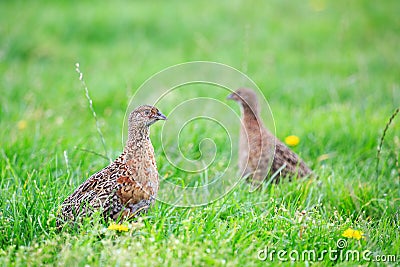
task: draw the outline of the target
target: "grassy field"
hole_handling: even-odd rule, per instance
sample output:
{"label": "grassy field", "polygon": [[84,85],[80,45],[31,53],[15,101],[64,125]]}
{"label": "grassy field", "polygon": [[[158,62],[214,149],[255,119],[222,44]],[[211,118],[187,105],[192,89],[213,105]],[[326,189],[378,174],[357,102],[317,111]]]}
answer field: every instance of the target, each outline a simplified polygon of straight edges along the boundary
{"label": "grassy field", "polygon": [[[150,1],[84,1],[0,1],[0,176],[0,266],[60,265],[65,266],[220,266],[309,265],[332,266],[400,264],[400,180],[399,159],[400,114],[394,118],[386,133],[377,167],[377,148],[386,124],[400,102],[400,36],[399,1],[277,1]],[[108,160],[87,150],[114,158],[122,151],[121,136],[125,112],[134,93],[150,76],[172,65],[195,60],[221,62],[244,72],[258,85],[268,101],[273,113],[277,136],[282,139],[291,134],[300,136],[300,144],[294,148],[319,176],[318,180],[302,180],[271,185],[253,193],[243,184],[209,205],[181,208],[159,202],[139,221],[126,224],[130,229],[126,232],[107,230],[108,224],[97,219],[83,224],[79,229],[65,229],[58,233],[55,227],[55,216],[60,203],[86,178],[108,164]],[[199,157],[198,142],[205,137],[211,137],[219,151],[225,151],[223,133],[202,120],[183,134],[182,145],[193,158]],[[184,182],[190,174],[178,170],[168,162],[159,137],[163,123],[153,126],[151,134],[161,177]],[[339,240],[345,243],[341,252],[359,251],[361,259],[348,261],[327,255],[313,261],[291,261],[288,257],[311,249],[321,256],[325,250],[338,249]],[[105,150],[100,137],[81,82],[75,68],[77,61],[84,76],[105,142]],[[347,228],[363,231],[364,237],[360,240],[341,236]],[[263,261],[266,252],[285,250],[284,262],[275,254]],[[210,171],[211,176],[225,167],[223,156]],[[178,103],[168,102],[159,108],[168,115]],[[224,92],[210,94],[238,111],[237,105],[224,101]],[[371,262],[361,257],[366,250],[370,260],[385,260],[390,262]],[[167,149],[179,160],[180,154],[168,145]],[[176,101],[194,97],[181,93]],[[180,122],[171,118],[165,125]],[[200,111],[204,106],[192,106]],[[390,255],[398,256],[395,263]]]}

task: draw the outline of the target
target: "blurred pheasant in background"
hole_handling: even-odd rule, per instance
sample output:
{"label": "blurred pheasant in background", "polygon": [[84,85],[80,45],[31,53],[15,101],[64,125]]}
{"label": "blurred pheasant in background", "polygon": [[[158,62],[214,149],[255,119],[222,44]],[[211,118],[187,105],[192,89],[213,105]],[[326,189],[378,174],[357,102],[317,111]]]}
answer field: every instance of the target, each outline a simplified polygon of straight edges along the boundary
{"label": "blurred pheasant in background", "polygon": [[241,106],[242,120],[240,132],[239,147],[239,167],[242,177],[248,176],[250,180],[254,184],[258,184],[264,180],[267,176],[275,175],[274,181],[278,182],[280,178],[289,177],[303,177],[311,174],[311,170],[298,156],[276,137],[266,129],[260,117],[260,108],[258,103],[257,96],[251,89],[241,88],[231,94],[226,98],[238,102]]}
{"label": "blurred pheasant in background", "polygon": [[100,211],[105,219],[111,219],[115,220],[131,218],[148,209],[155,199],[159,188],[159,181],[157,168],[154,153],[154,149],[150,140],[149,135],[150,131],[149,126],[159,120],[166,120],[166,116],[164,115],[154,106],[144,105],[137,108],[130,113],[128,121],[128,138],[123,153],[111,164],[100,171],[94,174],[76,189],[63,203],[60,211],[57,217],[57,227],[60,227],[69,222],[74,221],[79,217],[89,216],[95,211]]}

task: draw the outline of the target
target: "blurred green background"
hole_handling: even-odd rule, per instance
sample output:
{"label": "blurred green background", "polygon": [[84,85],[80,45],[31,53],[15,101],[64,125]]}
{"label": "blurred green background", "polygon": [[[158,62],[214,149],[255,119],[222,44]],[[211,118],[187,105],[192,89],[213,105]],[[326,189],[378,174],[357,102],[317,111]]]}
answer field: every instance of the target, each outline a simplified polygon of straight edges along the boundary
{"label": "blurred green background", "polygon": [[[300,2],[282,1],[220,1],[216,3],[201,1],[176,2],[150,1],[120,1],[97,3],[89,1],[0,1],[1,88],[0,138],[9,157],[26,153],[32,157],[40,150],[45,150],[45,154],[65,150],[83,143],[97,152],[102,148],[75,66],[79,62],[111,154],[116,156],[120,150],[120,135],[124,112],[134,91],[150,76],[165,68],[179,63],[196,60],[214,61],[229,65],[247,74],[260,87],[270,104],[274,115],[278,138],[294,133],[307,140],[308,149],[302,151],[312,158],[333,151],[370,156],[376,151],[364,153],[376,147],[376,142],[388,117],[400,102],[399,75],[400,54],[398,50],[400,23],[397,14],[399,7],[398,1],[387,1],[380,3],[365,1],[339,1],[312,0]],[[21,130],[17,126],[20,120],[26,126]],[[46,140],[46,148],[41,145],[41,140]],[[28,147],[35,147],[32,154]]]}
{"label": "blurred green background", "polygon": [[[334,207],[344,214],[351,215],[366,211],[368,216],[378,218],[383,214],[394,219],[399,196],[398,171],[395,166],[398,149],[399,118],[395,118],[387,133],[382,152],[380,179],[376,178],[376,148],[386,122],[400,102],[400,15],[400,1],[334,1],[320,0],[298,1],[121,1],[0,1],[0,126],[1,190],[0,209],[2,246],[29,244],[54,224],[54,214],[59,204],[70,192],[88,176],[107,164],[107,160],[76,148],[89,149],[104,155],[103,150],[75,65],[79,61],[107,146],[107,152],[112,158],[121,152],[121,126],[130,98],[141,84],[152,75],[167,67],[184,62],[198,60],[225,63],[243,72],[256,82],[271,105],[279,139],[291,134],[299,135],[301,142],[295,149],[324,179],[320,195],[306,201],[326,199],[326,210],[330,213]],[[161,173],[171,173],[170,167],[162,153],[157,135],[162,125],[155,125],[152,133]],[[278,194],[286,195],[285,190],[297,189],[283,187]],[[375,197],[383,201],[372,202]]]}
{"label": "blurred green background", "polygon": [[[281,1],[221,1],[214,3],[203,1],[171,2],[155,1],[148,2],[132,1],[119,1],[99,3],[88,1],[2,1],[0,5],[1,77],[1,115],[2,140],[16,142],[16,121],[26,119],[31,133],[35,131],[35,125],[40,124],[39,130],[45,133],[51,130],[50,134],[59,135],[57,131],[64,126],[55,122],[68,121],[68,127],[61,130],[69,132],[62,138],[73,139],[82,135],[79,126],[86,125],[91,119],[74,66],[79,61],[99,116],[108,122],[104,125],[107,136],[113,141],[112,131],[119,126],[112,124],[108,117],[124,111],[129,98],[142,82],[155,73],[174,64],[195,60],[206,60],[224,63],[243,71],[258,84],[271,104],[277,123],[278,130],[287,131],[286,127],[314,128],[320,121],[312,121],[315,113],[327,112],[327,117],[333,112],[351,113],[358,121],[383,120],[400,102],[398,82],[400,56],[398,51],[400,23],[397,14],[399,6],[398,1],[387,1],[380,3],[365,1],[337,1],[311,0],[301,2]],[[351,125],[337,125],[341,128],[351,128]]]}

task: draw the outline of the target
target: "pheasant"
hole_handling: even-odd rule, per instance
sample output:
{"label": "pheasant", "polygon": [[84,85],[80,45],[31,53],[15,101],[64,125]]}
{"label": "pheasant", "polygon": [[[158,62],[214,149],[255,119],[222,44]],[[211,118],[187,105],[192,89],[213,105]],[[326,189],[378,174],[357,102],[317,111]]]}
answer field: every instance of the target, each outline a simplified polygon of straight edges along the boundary
{"label": "pheasant", "polygon": [[60,227],[69,222],[74,221],[78,218],[90,216],[96,211],[100,211],[105,219],[121,220],[134,217],[140,213],[146,211],[155,200],[159,186],[159,181],[153,146],[149,137],[149,126],[159,120],[166,120],[166,116],[161,113],[157,108],[149,105],[144,105],[137,108],[130,113],[128,121],[128,138],[122,154],[113,162],[108,166],[93,175],[82,184],[62,203],[60,212],[57,217],[57,227]]}
{"label": "pheasant", "polygon": [[[239,160],[238,164],[242,177],[247,177],[252,183],[257,185],[261,182],[269,175],[275,182],[279,182],[280,178],[289,177],[302,177],[312,174],[310,168],[291,150],[282,142],[270,132],[265,127],[260,117],[260,108],[258,103],[257,96],[251,89],[241,88],[230,94],[227,98],[235,101],[241,105],[242,120],[240,132],[239,145]],[[271,171],[268,173],[269,167]]]}

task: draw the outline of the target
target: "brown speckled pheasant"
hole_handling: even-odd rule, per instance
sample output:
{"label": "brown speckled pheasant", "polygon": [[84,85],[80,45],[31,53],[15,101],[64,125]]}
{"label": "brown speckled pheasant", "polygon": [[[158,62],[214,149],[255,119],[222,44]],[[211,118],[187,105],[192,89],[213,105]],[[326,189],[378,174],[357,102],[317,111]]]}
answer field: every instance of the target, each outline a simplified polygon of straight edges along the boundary
{"label": "brown speckled pheasant", "polygon": [[[239,169],[243,176],[251,177],[252,183],[257,184],[262,181],[268,176],[276,174],[274,181],[278,182],[280,178],[287,177],[291,179],[293,177],[303,177],[312,173],[309,167],[291,150],[283,143],[265,128],[260,117],[260,110],[256,94],[250,89],[241,88],[230,94],[227,98],[236,101],[241,105],[242,119],[239,144]],[[271,168],[268,174],[270,165]]]}
{"label": "brown speckled pheasant", "polygon": [[157,108],[148,105],[144,105],[137,108],[130,113],[128,121],[128,137],[126,145],[122,154],[113,162],[108,166],[94,174],[76,189],[63,203],[57,219],[57,226],[60,227],[67,222],[74,221],[79,217],[89,216],[95,211],[100,211],[105,219],[110,219],[117,220],[133,217],[143,211],[146,211],[154,201],[159,187],[159,181],[157,168],[154,155],[154,150],[149,137],[149,126],[159,120],[166,120],[166,118]]}

